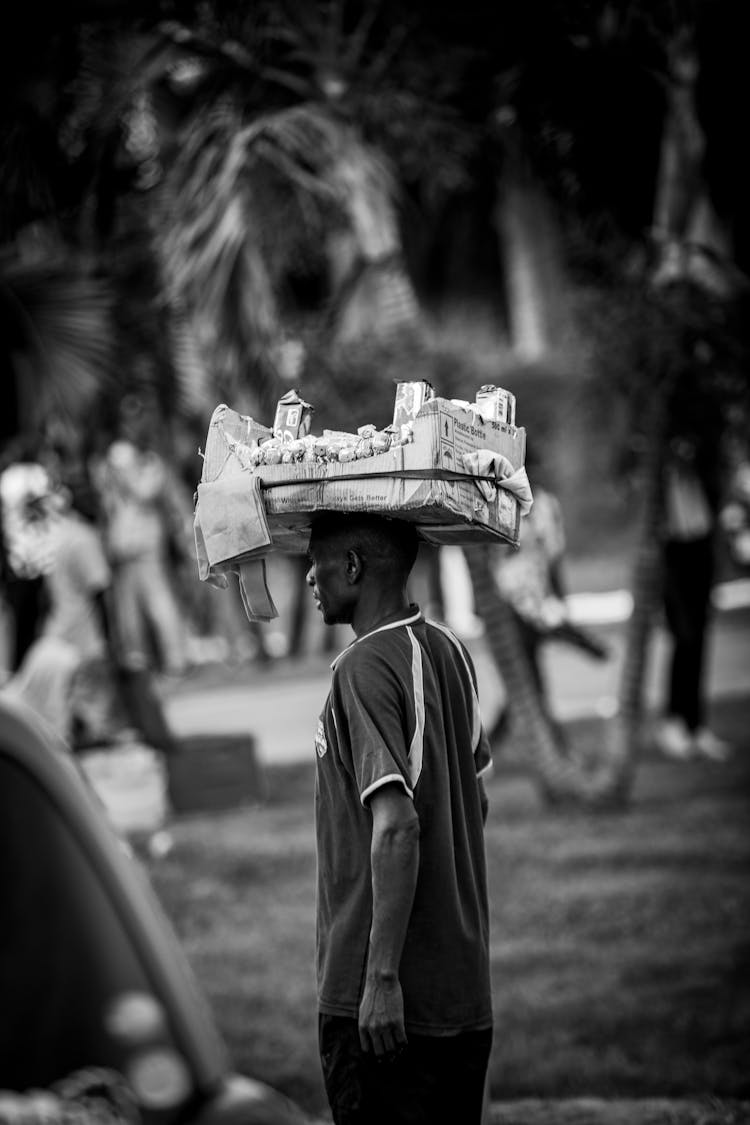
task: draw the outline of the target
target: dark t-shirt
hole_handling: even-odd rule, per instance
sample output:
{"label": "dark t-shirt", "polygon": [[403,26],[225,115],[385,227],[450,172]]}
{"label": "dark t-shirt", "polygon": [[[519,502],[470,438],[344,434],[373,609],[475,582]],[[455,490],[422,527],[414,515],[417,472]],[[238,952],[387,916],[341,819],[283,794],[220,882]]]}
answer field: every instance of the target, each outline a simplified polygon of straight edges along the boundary
{"label": "dark t-shirt", "polygon": [[332,685],[317,730],[316,819],[318,858],[318,998],[322,1013],[357,1017],[366,968],[372,909],[370,854],[372,820],[367,800],[378,787],[396,782],[413,799],[420,825],[420,854],[417,886],[399,971],[404,998],[406,1028],[416,1033],[435,1035],[487,1028],[492,1022],[489,964],[488,908],[483,827],[478,778],[491,764],[489,746],[481,724],[474,668],[467,650],[446,626],[425,622],[417,606],[359,638],[334,662]]}

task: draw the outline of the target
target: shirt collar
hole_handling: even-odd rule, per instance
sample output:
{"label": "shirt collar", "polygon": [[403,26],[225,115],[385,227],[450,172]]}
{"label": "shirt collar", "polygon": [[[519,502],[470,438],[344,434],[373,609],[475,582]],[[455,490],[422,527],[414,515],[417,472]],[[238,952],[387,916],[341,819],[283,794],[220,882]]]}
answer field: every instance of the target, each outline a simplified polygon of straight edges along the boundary
{"label": "shirt collar", "polygon": [[386,618],[374,628],[356,638],[340,653],[335,657],[330,666],[333,671],[342,657],[361,641],[378,633],[400,627],[421,623],[424,619],[420,607],[412,602],[406,611],[399,611]]}

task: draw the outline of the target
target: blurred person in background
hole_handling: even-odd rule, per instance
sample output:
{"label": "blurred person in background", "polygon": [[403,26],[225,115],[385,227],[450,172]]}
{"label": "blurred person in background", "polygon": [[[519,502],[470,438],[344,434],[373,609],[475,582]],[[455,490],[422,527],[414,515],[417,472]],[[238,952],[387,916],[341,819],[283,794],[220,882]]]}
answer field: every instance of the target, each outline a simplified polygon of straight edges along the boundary
{"label": "blurred person in background", "polygon": [[25,444],[7,447],[1,464],[0,482],[0,591],[7,616],[7,671],[15,673],[38,634],[46,609],[45,593],[42,574],[48,562],[48,551],[30,503],[44,493],[47,486],[46,473]]}
{"label": "blurred person in background", "polygon": [[[529,445],[526,452],[525,462],[533,491],[533,507],[522,520],[519,548],[499,547],[494,552],[494,575],[500,592],[511,607],[541,706],[549,721],[553,722],[542,662],[542,646],[547,641],[556,640],[574,645],[595,659],[604,660],[609,655],[606,646],[587,631],[574,625],[570,618],[566,601],[567,587],[564,570],[566,539],[562,509],[559,499],[547,486],[545,465]],[[489,734],[491,742],[501,739],[506,732],[510,716],[510,704],[504,704]]]}
{"label": "blurred person in background", "polygon": [[705,672],[706,642],[711,620],[711,592],[714,579],[720,490],[718,454],[698,433],[685,432],[672,437],[667,452],[664,471],[664,521],[662,531],[663,584],[663,609],[671,647],[667,676],[665,710],[655,732],[655,745],[664,755],[679,759],[701,756],[720,761],[727,759],[731,749],[706,726]]}
{"label": "blurred person in background", "polygon": [[174,740],[145,670],[132,673],[121,664],[120,643],[112,609],[112,577],[97,522],[95,496],[84,476],[70,472],[70,488],[53,479],[44,465],[36,464],[34,492],[27,495],[26,518],[35,527],[36,554],[48,608],[39,633],[26,652],[20,666],[4,687],[33,708],[76,750],[141,741],[166,754],[174,752]]}
{"label": "blurred person in background", "polygon": [[189,553],[192,540],[192,508],[177,477],[154,446],[143,414],[123,414],[119,435],[92,465],[92,475],[100,499],[107,556],[112,569],[114,613],[123,666],[133,669],[155,668],[169,676],[179,676],[186,671],[188,630],[175,593],[175,573]]}
{"label": "blurred person in background", "polygon": [[97,528],[72,507],[70,492],[54,484],[45,468],[37,463],[34,467],[34,491],[27,493],[24,518],[34,527],[37,564],[46,590],[48,607],[39,635],[28,648],[17,671],[6,685],[6,691],[23,699],[69,743],[106,742],[114,738],[114,698],[112,682],[107,678],[107,617],[104,599],[110,584],[110,574]]}
{"label": "blurred person in background", "polygon": [[729,563],[730,571],[735,578],[750,574],[750,443],[747,436],[749,427],[741,415],[728,440],[728,483],[725,497],[719,513],[720,525],[724,535]]}

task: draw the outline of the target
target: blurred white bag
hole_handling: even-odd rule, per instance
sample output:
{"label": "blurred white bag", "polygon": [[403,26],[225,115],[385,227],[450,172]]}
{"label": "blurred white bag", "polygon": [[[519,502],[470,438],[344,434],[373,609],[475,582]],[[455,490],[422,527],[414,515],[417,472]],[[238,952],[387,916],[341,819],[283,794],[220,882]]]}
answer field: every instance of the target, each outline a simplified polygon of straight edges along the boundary
{"label": "blurred white bag", "polygon": [[102,802],[113,826],[124,835],[156,832],[164,826],[169,813],[169,804],[167,792],[167,773],[162,753],[142,744],[135,743],[79,754],[80,763],[94,790]]}

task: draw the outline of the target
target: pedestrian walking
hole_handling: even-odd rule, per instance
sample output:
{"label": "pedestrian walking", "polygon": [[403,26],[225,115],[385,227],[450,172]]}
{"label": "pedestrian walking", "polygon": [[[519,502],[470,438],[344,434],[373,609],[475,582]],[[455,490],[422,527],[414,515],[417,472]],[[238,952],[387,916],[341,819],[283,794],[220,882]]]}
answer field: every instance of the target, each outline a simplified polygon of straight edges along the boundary
{"label": "pedestrian walking", "polygon": [[326,1090],[336,1123],[480,1123],[492,1034],[488,906],[484,843],[487,799],[481,775],[491,766],[489,745],[481,723],[475,670],[466,648],[446,626],[426,621],[419,607],[409,602],[406,585],[417,554],[417,534],[412,524],[374,516],[324,513],[314,520],[307,580],[326,625],[351,624],[356,638],[334,662],[330,691],[318,724],[316,739],[317,965],[320,1052]]}
{"label": "pedestrian walking", "polygon": [[[598,638],[571,621],[566,601],[567,587],[565,568],[566,537],[562,506],[556,494],[546,485],[544,464],[529,446],[526,455],[526,466],[533,474],[533,506],[522,522],[519,548],[500,546],[493,550],[494,574],[498,589],[511,608],[541,708],[550,723],[554,724],[542,661],[543,645],[553,640],[574,646],[596,660],[607,660],[608,649]],[[510,704],[502,706],[490,732],[492,745],[504,735],[510,716]]]}
{"label": "pedestrian walking", "polygon": [[656,731],[655,744],[668,757],[683,759],[699,756],[721,761],[727,758],[731,748],[706,725],[705,672],[707,639],[711,621],[711,592],[714,578],[719,499],[715,458],[709,455],[696,436],[685,433],[673,437],[668,448],[664,473],[665,516],[662,532],[663,576],[663,607],[670,645],[664,713]]}
{"label": "pedestrian walking", "polygon": [[[187,630],[174,592],[170,561],[170,507],[176,503],[177,489],[169,474],[165,460],[155,449],[126,438],[118,438],[108,448],[103,458],[93,465],[93,476],[98,490],[103,514],[106,548],[113,575],[114,611],[123,665],[132,669],[157,668],[170,675],[181,675],[187,668]],[[185,522],[189,525],[192,514],[186,511]]]}

